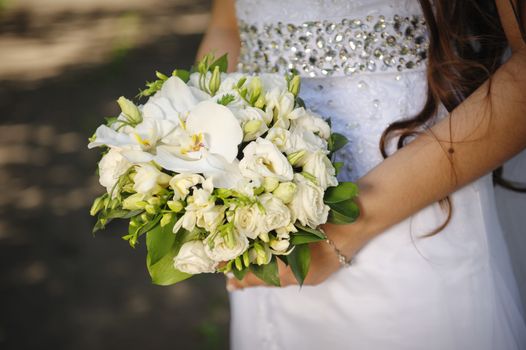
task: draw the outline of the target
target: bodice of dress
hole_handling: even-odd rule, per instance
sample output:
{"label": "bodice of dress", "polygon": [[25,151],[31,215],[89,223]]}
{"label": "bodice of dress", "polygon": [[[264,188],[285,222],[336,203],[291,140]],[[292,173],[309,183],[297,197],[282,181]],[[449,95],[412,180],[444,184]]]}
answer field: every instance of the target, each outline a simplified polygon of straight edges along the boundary
{"label": "bodice of dress", "polygon": [[247,72],[269,71],[282,73],[292,70],[309,77],[326,76],[351,75],[362,72],[391,71],[401,71],[418,67],[425,58],[428,45],[425,22],[417,0],[370,0],[366,1],[350,0],[292,0],[288,1],[266,0],[238,0],[237,5],[237,13],[241,40],[240,69]]}
{"label": "bodice of dress", "polygon": [[[355,180],[382,161],[379,145],[381,134],[391,122],[411,117],[420,111],[425,101],[427,92],[427,82],[425,70],[428,45],[427,31],[418,0],[290,0],[286,1],[268,0],[237,0],[236,7],[242,45],[239,60],[239,69],[248,73],[267,72],[285,73],[294,70],[303,77],[300,94],[308,108],[331,120],[333,130],[346,135],[350,143],[336,155],[336,161],[344,161],[345,165],[338,177],[342,180]],[[391,143],[390,151],[395,150]]]}

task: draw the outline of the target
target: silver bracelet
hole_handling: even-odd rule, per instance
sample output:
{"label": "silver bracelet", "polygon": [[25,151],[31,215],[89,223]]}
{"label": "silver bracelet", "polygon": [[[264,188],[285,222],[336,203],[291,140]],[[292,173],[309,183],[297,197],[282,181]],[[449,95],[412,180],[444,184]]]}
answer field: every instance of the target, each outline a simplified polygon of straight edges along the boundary
{"label": "silver bracelet", "polygon": [[338,249],[333,241],[328,238],[328,237],[321,227],[318,227],[318,231],[319,230],[326,236],[326,240],[325,241],[332,247],[336,254],[339,262],[342,267],[348,267],[352,265],[354,261],[354,257],[348,258]]}

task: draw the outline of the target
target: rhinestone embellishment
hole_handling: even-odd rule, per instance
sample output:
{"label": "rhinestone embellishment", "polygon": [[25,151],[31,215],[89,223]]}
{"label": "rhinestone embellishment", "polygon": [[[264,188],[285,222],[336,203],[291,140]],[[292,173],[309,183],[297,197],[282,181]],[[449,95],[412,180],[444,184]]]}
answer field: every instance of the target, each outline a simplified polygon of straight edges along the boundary
{"label": "rhinestone embellishment", "polygon": [[389,71],[402,71],[419,67],[426,58],[429,44],[424,16],[405,17],[397,15],[389,18],[371,15],[361,19],[344,19],[339,22],[323,21],[312,21],[296,24],[278,22],[270,24],[250,25],[240,19],[238,23],[241,42],[241,49],[239,59],[239,70],[246,73],[275,72],[283,73],[295,71],[301,75],[313,77],[336,75],[351,75],[362,72]]}

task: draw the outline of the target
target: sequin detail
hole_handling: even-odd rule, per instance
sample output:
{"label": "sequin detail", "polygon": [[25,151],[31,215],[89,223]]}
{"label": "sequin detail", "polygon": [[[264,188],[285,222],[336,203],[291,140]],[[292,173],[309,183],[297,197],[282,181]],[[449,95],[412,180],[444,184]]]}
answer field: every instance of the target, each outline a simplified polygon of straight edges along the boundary
{"label": "sequin detail", "polygon": [[247,73],[270,72],[284,73],[296,70],[300,75],[312,77],[338,75],[351,75],[361,72],[390,71],[402,71],[418,67],[425,61],[429,44],[424,16],[403,17],[398,15],[388,18],[381,16],[368,16],[362,19],[344,19],[339,22],[323,21],[312,21],[296,24],[279,22],[270,24],[250,25],[240,19],[238,23],[240,32],[241,46],[239,70]]}

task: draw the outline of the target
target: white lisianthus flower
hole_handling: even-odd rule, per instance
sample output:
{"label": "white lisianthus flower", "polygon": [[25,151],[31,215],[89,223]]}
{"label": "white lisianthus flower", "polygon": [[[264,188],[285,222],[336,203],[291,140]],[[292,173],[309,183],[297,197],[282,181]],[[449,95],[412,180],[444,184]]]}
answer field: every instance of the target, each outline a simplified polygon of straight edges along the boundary
{"label": "white lisianthus flower", "polygon": [[270,247],[273,253],[279,255],[285,255],[290,252],[287,251],[288,247],[289,249],[290,244],[289,240],[285,239],[271,239],[270,242]]}
{"label": "white lisianthus flower", "polygon": [[272,253],[270,247],[265,243],[263,244],[255,242],[254,247],[249,250],[249,258],[251,263],[254,263],[258,265],[265,265],[269,263],[271,261],[272,257]]}
{"label": "white lisianthus flower", "polygon": [[290,136],[290,132],[286,129],[279,127],[275,126],[270,128],[265,138],[274,144],[281,152],[285,152],[291,149]]}
{"label": "white lisianthus flower", "polygon": [[272,88],[265,96],[266,102],[267,102],[266,106],[265,111],[269,118],[271,118],[275,123],[274,125],[287,129],[288,129],[290,125],[289,114],[294,110],[295,99],[293,94],[287,91],[282,91],[276,88]]}
{"label": "white lisianthus flower", "polygon": [[189,194],[190,188],[196,185],[204,182],[205,180],[201,175],[190,173],[182,173],[176,175],[171,179],[169,183],[170,187],[174,190],[174,200],[185,199],[188,194]]}
{"label": "white lisianthus flower", "polygon": [[239,121],[244,134],[243,141],[250,141],[254,140],[268,130],[267,124],[271,122],[265,119],[265,113],[261,109],[252,107],[245,107],[247,108],[237,109],[233,110],[234,114]]}
{"label": "white lisianthus flower", "polygon": [[294,174],[294,182],[297,186],[297,192],[293,199],[288,205],[292,215],[292,222],[299,221],[304,226],[314,228],[326,222],[330,208],[323,202],[324,191],[321,187],[308,180],[300,174]]}
{"label": "white lisianthus flower", "polygon": [[312,132],[325,140],[329,139],[331,132],[329,124],[319,115],[315,114],[311,111],[308,112],[302,108],[297,110],[297,114],[291,123],[291,132],[296,128],[306,129]]}
{"label": "white lisianthus flower", "polygon": [[187,197],[188,204],[185,209],[185,212],[174,225],[173,232],[175,233],[179,231],[181,227],[189,231],[192,231],[196,225],[212,232],[222,220],[224,213],[224,209],[222,206],[216,207],[215,203],[211,195],[213,188],[210,188],[210,184],[208,180],[203,183],[203,188],[198,189],[194,188],[192,195]]}
{"label": "white lisianthus flower", "polygon": [[336,173],[335,169],[328,157],[322,151],[318,151],[313,153],[308,153],[302,162],[303,170],[304,171],[314,176],[317,180],[318,185],[325,190],[329,187],[339,185],[335,175]]}
{"label": "white lisianthus flower", "polygon": [[258,179],[250,179],[245,177],[241,177],[241,178],[237,183],[234,189],[240,193],[249,197],[254,197],[254,194],[256,190],[257,189],[262,185],[262,181]]}
{"label": "white lisianthus flower", "polygon": [[264,219],[263,214],[257,205],[251,205],[245,206],[237,207],[235,211],[233,223],[237,231],[249,238],[256,239],[259,234],[263,232],[265,228],[263,221]]}
{"label": "white lisianthus flower", "polygon": [[174,268],[180,271],[191,274],[208,273],[216,272],[217,263],[208,257],[205,251],[203,242],[199,240],[195,240],[184,243],[180,249],[178,254],[174,258]]}
{"label": "white lisianthus flower", "polygon": [[211,206],[208,210],[204,210],[198,215],[197,226],[201,227],[210,232],[215,232],[219,225],[221,225],[224,219],[225,207],[223,206]]}
{"label": "white lisianthus flower", "polygon": [[304,129],[298,126],[291,130],[289,137],[289,148],[285,149],[285,153],[289,154],[300,151],[315,152],[320,150],[324,152],[328,153],[327,145],[327,141],[320,137],[316,135],[310,130]]}
{"label": "white lisianthus flower", "polygon": [[259,138],[255,141],[253,141],[247,145],[243,151],[244,156],[238,165],[242,175],[252,179],[260,179],[266,177],[275,177],[282,181],[290,181],[293,176],[293,171],[292,167],[286,158],[273,143],[265,139]]}
{"label": "white lisianthus flower", "polygon": [[235,228],[231,228],[228,232],[211,234],[204,240],[205,252],[209,258],[217,262],[228,261],[234,259],[244,253],[248,249],[249,243],[247,237],[239,233]]}
{"label": "white lisianthus flower", "polygon": [[293,223],[291,223],[286,226],[279,228],[278,227],[275,231],[277,234],[277,238],[280,239],[289,239],[290,237],[290,233],[293,233],[298,231],[296,227],[295,227]]}
{"label": "white lisianthus flower", "polygon": [[232,73],[221,73],[221,83],[219,88],[218,93],[230,93],[234,90],[240,79],[244,77],[244,74],[239,72],[234,72]]}
{"label": "white lisianthus flower", "polygon": [[265,193],[259,197],[259,201],[264,208],[263,220],[265,229],[264,232],[269,232],[275,229],[286,226],[291,223],[291,214],[289,208],[279,199],[273,195],[269,193]]}
{"label": "white lisianthus flower", "polygon": [[100,184],[106,188],[108,194],[112,194],[113,198],[117,193],[117,191],[112,192],[117,182],[122,175],[129,169],[132,164],[125,158],[121,154],[118,150],[114,149],[110,149],[108,153],[103,156],[98,165],[99,169],[99,180]]}
{"label": "white lisianthus flower", "polygon": [[133,179],[134,183],[133,188],[136,192],[141,193],[147,195],[152,195],[157,193],[163,188],[167,186],[170,180],[170,176],[160,171],[158,168],[151,164],[146,163],[144,164],[140,164],[136,169],[136,173]]}

